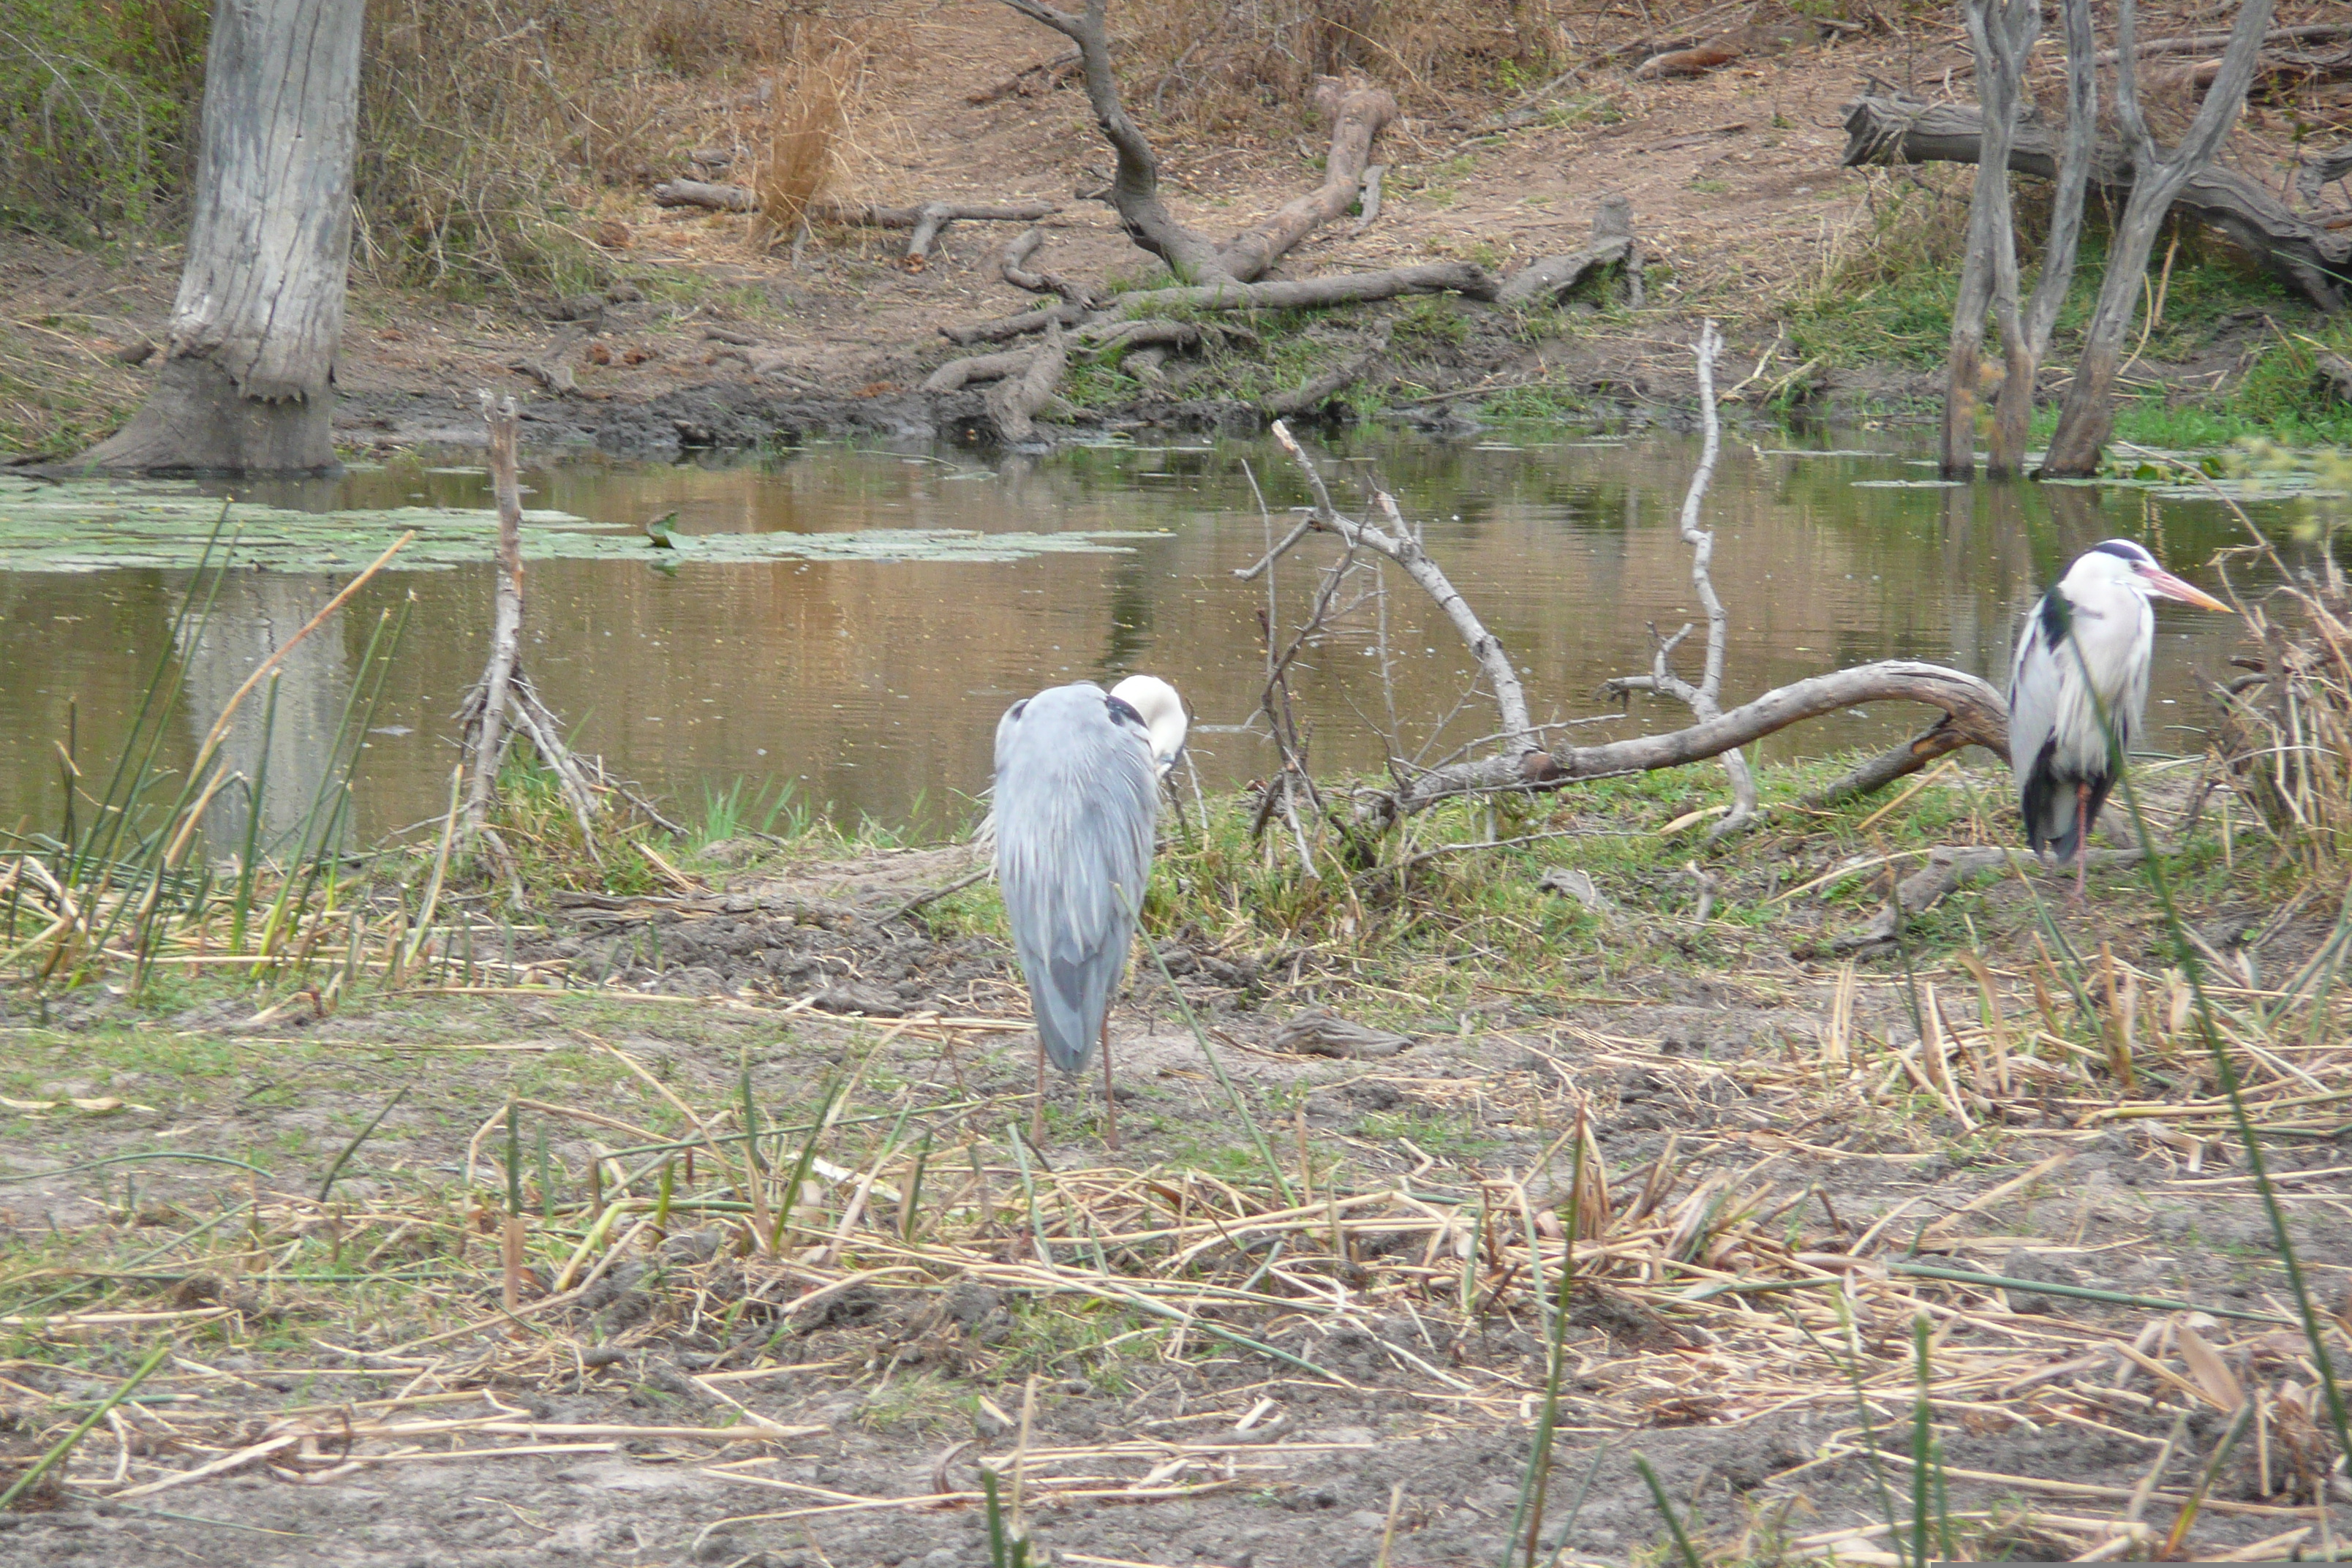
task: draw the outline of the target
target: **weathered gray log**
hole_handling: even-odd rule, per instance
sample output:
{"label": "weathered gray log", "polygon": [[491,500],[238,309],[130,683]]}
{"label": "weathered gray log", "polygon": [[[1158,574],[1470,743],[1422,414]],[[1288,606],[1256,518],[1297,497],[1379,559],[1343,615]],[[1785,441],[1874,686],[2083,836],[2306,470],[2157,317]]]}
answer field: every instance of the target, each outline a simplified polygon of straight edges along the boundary
{"label": "weathered gray log", "polygon": [[1009,377],[992,385],[983,404],[1001,440],[1010,446],[1034,439],[1033,416],[1047,405],[1066,365],[1067,355],[1059,326],[1048,327],[1045,342],[1032,353],[1022,374]]}
{"label": "weathered gray log", "polygon": [[1612,194],[1601,200],[1594,216],[1589,245],[1580,251],[1539,259],[1514,275],[1501,287],[1496,300],[1502,304],[1525,304],[1540,298],[1556,300],[1578,285],[1588,275],[1601,268],[1622,263],[1625,268],[1629,295],[1638,290],[1639,247],[1633,230],[1631,203],[1623,195]]}
{"label": "weathered gray log", "polygon": [[[2346,308],[2345,276],[2352,276],[2352,231],[2326,231],[2294,214],[2257,183],[2227,169],[2210,166],[2190,176],[2171,205],[2172,212],[2220,229],[2304,297],[2331,313]],[[1981,126],[1978,110],[1972,106],[1916,104],[1885,97],[1864,96],[1848,106],[1845,122],[1849,139],[1843,163],[1950,162],[1973,164],[1979,159]],[[2056,175],[2054,136],[2048,124],[2021,121],[2008,161],[2011,170],[2045,179]],[[2130,164],[2118,144],[2103,141],[2094,155],[2090,183],[2114,203],[2126,201],[2134,180]]]}
{"label": "weathered gray log", "polygon": [[1267,397],[1259,404],[1260,412],[1269,419],[1286,418],[1315,412],[1328,404],[1335,395],[1362,378],[1381,358],[1379,349],[1368,349],[1294,388]]}
{"label": "weathered gray log", "polygon": [[939,366],[921,385],[922,392],[936,394],[952,393],[975,383],[1000,380],[1025,371],[1036,352],[1032,348],[958,359]]}
{"label": "weathered gray log", "polygon": [[1474,262],[1449,262],[1295,280],[1182,287],[1137,292],[1120,296],[1119,304],[1131,312],[1186,308],[1218,310],[1308,308],[1377,301],[1413,293],[1458,292],[1480,300],[1494,300],[1500,287],[1491,274]]}
{"label": "weathered gray log", "polygon": [[1393,794],[1369,804],[1371,819],[1412,814],[1462,795],[1513,790],[1545,791],[1580,780],[1624,774],[1706,761],[1808,719],[1874,701],[1902,700],[1941,709],[1962,733],[2005,760],[2008,752],[2008,710],[2001,694],[1977,676],[1920,661],[1887,660],[1844,668],[1784,686],[1718,716],[1673,732],[1588,746],[1563,746],[1532,756],[1497,756],[1441,768],[1413,777]]}
{"label": "weathered gray log", "polygon": [[720,211],[749,212],[757,209],[758,203],[754,193],[748,187],[683,179],[661,182],[654,186],[651,195],[656,205],[667,207],[693,206]]}
{"label": "weathered gray log", "polygon": [[1066,300],[1055,304],[1017,315],[962,327],[940,327],[941,335],[958,345],[1004,342],[1035,331],[1044,331],[1055,327],[1074,327],[1085,321],[1089,312],[1084,305]]}

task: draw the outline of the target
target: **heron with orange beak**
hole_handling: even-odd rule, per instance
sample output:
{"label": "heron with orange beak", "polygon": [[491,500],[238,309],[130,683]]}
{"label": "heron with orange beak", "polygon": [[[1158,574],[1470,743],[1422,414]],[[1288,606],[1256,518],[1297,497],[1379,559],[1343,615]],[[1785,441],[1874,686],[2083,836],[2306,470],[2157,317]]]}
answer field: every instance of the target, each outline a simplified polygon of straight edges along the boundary
{"label": "heron with orange beak", "polygon": [[2105,541],[2078,557],[2030,616],[2015,655],[2010,692],[2011,759],[2029,847],[2076,864],[2075,899],[2083,898],[2089,835],[2144,720],[2154,642],[2154,596],[2226,613],[2231,607],[2165,570],[2148,550],[2132,540]]}

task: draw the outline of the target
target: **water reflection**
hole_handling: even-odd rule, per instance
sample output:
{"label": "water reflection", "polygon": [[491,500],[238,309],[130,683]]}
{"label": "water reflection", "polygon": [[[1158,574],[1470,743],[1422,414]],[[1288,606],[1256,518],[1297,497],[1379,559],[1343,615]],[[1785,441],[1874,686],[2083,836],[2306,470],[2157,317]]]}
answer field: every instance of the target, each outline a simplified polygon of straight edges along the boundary
{"label": "water reflection", "polygon": [[[1052,682],[1150,669],[1177,682],[1207,728],[1195,747],[1210,788],[1254,777],[1268,757],[1247,722],[1259,706],[1266,584],[1234,578],[1264,548],[1268,528],[1244,466],[1255,473],[1278,531],[1306,495],[1270,444],[1088,448],[990,468],[970,453],[820,447],[726,466],[643,466],[587,459],[526,475],[531,504],[631,525],[675,510],[681,531],[951,527],[990,531],[1163,529],[1129,553],[1052,555],[1013,563],[783,562],[677,571],[594,561],[536,563],[530,574],[529,667],[581,744],[694,812],[705,788],[743,778],[784,781],[831,810],[934,830],[967,818],[987,779],[993,724],[1006,702]],[[1811,458],[1727,447],[1706,512],[1733,636],[1726,703],[1838,665],[1886,657],[1927,658],[2000,679],[2017,616],[2070,555],[2111,532],[2141,533],[2191,575],[2233,526],[2217,507],[2074,487],[1856,488],[1930,475],[1908,453]],[[1426,527],[1426,542],[1520,662],[1539,719],[1591,716],[1602,679],[1648,668],[1650,639],[1696,617],[1676,520],[1696,444],[1516,441],[1469,448],[1370,436],[1331,450],[1332,488],[1342,507],[1362,506],[1376,478]],[[361,763],[359,833],[370,837],[429,817],[446,798],[454,707],[483,662],[490,588],[488,567],[384,575],[288,661],[268,752],[272,800],[305,805],[359,647],[381,610],[414,593],[416,610]],[[109,756],[165,642],[186,575],[129,571],[84,576],[0,575],[0,826],[55,820],[61,805],[56,749],[78,700],[82,758]],[[1406,752],[1467,744],[1493,726],[1484,703],[1460,704],[1469,664],[1435,606],[1399,580],[1386,599],[1390,658],[1379,658],[1377,605],[1367,602],[1300,664],[1296,695],[1320,767],[1380,769],[1391,703]],[[324,595],[318,583],[232,572],[213,631],[189,648],[169,756],[183,765],[228,692]],[[317,506],[488,505],[486,477],[461,454],[253,498]],[[2152,733],[2203,718],[2194,672],[2220,669],[2236,633],[2226,618],[2162,608]],[[1767,758],[1840,750],[1910,733],[1922,715],[1894,708],[1833,716],[1766,742]],[[1296,625],[1332,544],[1311,539],[1274,574],[1279,617]],[[1678,709],[1637,700],[1619,732],[1684,723]],[[258,702],[235,731],[241,769],[260,768]]]}

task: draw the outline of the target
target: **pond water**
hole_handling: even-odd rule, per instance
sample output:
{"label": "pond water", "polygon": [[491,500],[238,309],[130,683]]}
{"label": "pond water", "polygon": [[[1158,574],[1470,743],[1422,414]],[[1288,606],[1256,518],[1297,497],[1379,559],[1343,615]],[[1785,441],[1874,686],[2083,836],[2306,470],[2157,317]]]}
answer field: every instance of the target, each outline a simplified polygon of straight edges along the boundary
{"label": "pond water", "polygon": [[[693,816],[710,789],[766,781],[830,812],[935,833],[974,819],[1002,710],[1045,685],[1149,670],[1176,682],[1196,712],[1195,759],[1209,789],[1259,777],[1272,756],[1258,711],[1268,585],[1236,579],[1306,498],[1296,473],[1270,442],[1096,446],[1038,458],[818,445],[758,459],[659,466],[583,458],[526,472],[527,505],[632,530],[673,510],[679,535],[796,535],[661,553],[636,546],[530,564],[525,664],[583,748]],[[2211,552],[2243,537],[2224,509],[2204,499],[2116,487],[1942,486],[1901,437],[1846,433],[1841,445],[1727,442],[1705,516],[1717,532],[1715,575],[1732,618],[1725,705],[1834,666],[1894,656],[1944,661],[2002,683],[2016,618],[2072,553],[2115,532],[2144,538],[2175,568],[2211,588]],[[1623,443],[1526,431],[1470,445],[1370,433],[1321,448],[1340,507],[1359,510],[1376,475],[1520,665],[1538,718],[1559,721],[1609,712],[1595,686],[1649,666],[1651,625],[1671,633],[1696,611],[1675,520],[1698,445],[1674,437]],[[409,630],[377,708],[357,785],[362,838],[416,824],[443,809],[455,755],[451,713],[485,658],[491,568],[479,563],[385,573],[287,660],[269,742],[271,828],[300,809],[379,612],[415,595]],[[176,565],[12,570],[0,551],[0,826],[57,826],[67,740],[86,772],[110,761],[161,655],[193,575]],[[1360,601],[1299,665],[1296,705],[1318,771],[1381,768],[1392,734],[1408,755],[1439,756],[1493,728],[1491,703],[1465,696],[1470,661],[1433,604],[1391,572],[1387,595]],[[205,636],[179,651],[164,755],[184,761],[246,674],[350,576],[251,566],[227,574]],[[478,456],[416,457],[332,482],[240,491],[238,500],[295,510],[488,506]],[[2222,674],[2237,635],[2230,618],[2162,605],[2150,744],[2190,750],[2206,710],[2195,677]],[[1837,752],[1911,733],[1924,715],[1895,706],[1822,719],[1766,742],[1766,758]],[[887,528],[1024,537],[1020,548],[942,552],[915,540],[888,560],[824,552],[856,531]],[[1295,627],[1335,543],[1317,537],[1286,558],[1272,588],[1278,624]],[[1682,725],[1681,710],[1640,700],[1609,734]],[[249,772],[263,750],[256,714],[244,716],[231,751]],[[363,561],[393,531],[360,523]],[[814,553],[762,560],[779,543]]]}

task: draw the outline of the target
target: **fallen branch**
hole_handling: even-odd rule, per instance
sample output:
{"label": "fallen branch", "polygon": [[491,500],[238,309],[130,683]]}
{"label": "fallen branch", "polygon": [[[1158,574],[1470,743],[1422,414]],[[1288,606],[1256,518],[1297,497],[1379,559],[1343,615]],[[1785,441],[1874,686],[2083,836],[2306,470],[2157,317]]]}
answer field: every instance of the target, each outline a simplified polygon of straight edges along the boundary
{"label": "fallen branch", "polygon": [[[2172,213],[2220,229],[2305,299],[2330,313],[2346,308],[2341,277],[2352,268],[2352,231],[2330,232],[2290,211],[2259,184],[2230,170],[2210,164],[2189,176],[2169,207]],[[1979,157],[1982,123],[1977,108],[1955,104],[1927,106],[1890,98],[1864,96],[1848,106],[1845,121],[1849,138],[1842,163],[1950,162],[1973,164]],[[2020,122],[2008,161],[2011,170],[2045,179],[2055,178],[2057,159],[2053,132],[2048,125]],[[2118,143],[2103,140],[2093,155],[2090,182],[2118,210],[2126,203],[2135,174]]]}
{"label": "fallen branch", "polygon": [[1241,284],[1213,284],[1141,291],[1120,296],[1118,303],[1129,312],[1186,309],[1219,310],[1309,308],[1372,302],[1416,293],[1459,292],[1477,300],[1494,300],[1500,288],[1494,277],[1475,262],[1445,262],[1303,279]]}
{"label": "fallen branch", "polygon": [[1872,795],[1898,779],[1917,772],[1949,753],[1979,742],[1947,714],[1909,741],[1862,763],[1825,787],[1804,797],[1800,804],[1809,809],[1824,809]]}
{"label": "fallen branch", "polygon": [[[1540,745],[1515,666],[1498,638],[1486,629],[1466,600],[1426,552],[1385,490],[1375,495],[1394,531],[1338,514],[1322,478],[1285,425],[1276,421],[1272,431],[1303,472],[1317,502],[1307,525],[1337,534],[1350,550],[1368,548],[1393,562],[1437,603],[1476,660],[1498,705],[1506,745],[1517,748],[1517,756],[1541,756]],[[1266,557],[1272,561],[1304,535],[1297,529]],[[1264,570],[1263,563],[1236,574],[1247,580]]]}
{"label": "fallen branch", "polygon": [[1087,320],[1089,312],[1087,307],[1067,300],[1022,314],[963,327],[940,327],[940,331],[951,342],[966,346],[980,342],[997,342],[1055,327],[1075,327]]}
{"label": "fallen branch", "polygon": [[1079,12],[1062,11],[1042,0],[1003,0],[1013,10],[1063,35],[1076,46],[1084,85],[1099,129],[1114,153],[1114,174],[1106,195],[1134,244],[1165,262],[1175,274],[1210,283],[1255,281],[1315,228],[1345,213],[1358,199],[1372,142],[1398,112],[1394,99],[1381,88],[1319,79],[1314,102],[1333,122],[1323,185],[1286,204],[1221,246],[1179,221],[1160,197],[1156,153],[1124,108],[1118,88],[1107,17],[1108,0],[1087,0]]}
{"label": "fallen branch", "polygon": [[756,210],[758,203],[755,194],[747,187],[684,179],[661,182],[654,186],[650,195],[656,205],[667,207],[689,206],[729,212],[748,212]]}
{"label": "fallen branch", "polygon": [[[1061,211],[1060,204],[1043,199],[1006,204],[967,204],[931,200],[904,207],[839,202],[814,202],[805,210],[805,218],[844,226],[912,229],[907,254],[912,258],[925,256],[940,232],[954,221],[1032,222]],[[656,205],[667,207],[691,206],[727,212],[750,212],[759,208],[757,195],[746,186],[677,178],[656,184],[651,194]]]}
{"label": "fallen branch", "polygon": [[1101,303],[1093,290],[1050,272],[1028,269],[1027,264],[1044,244],[1044,229],[1033,226],[1009,243],[1000,259],[1000,273],[1007,283],[1026,292],[1056,294],[1070,302],[1096,309]]}

